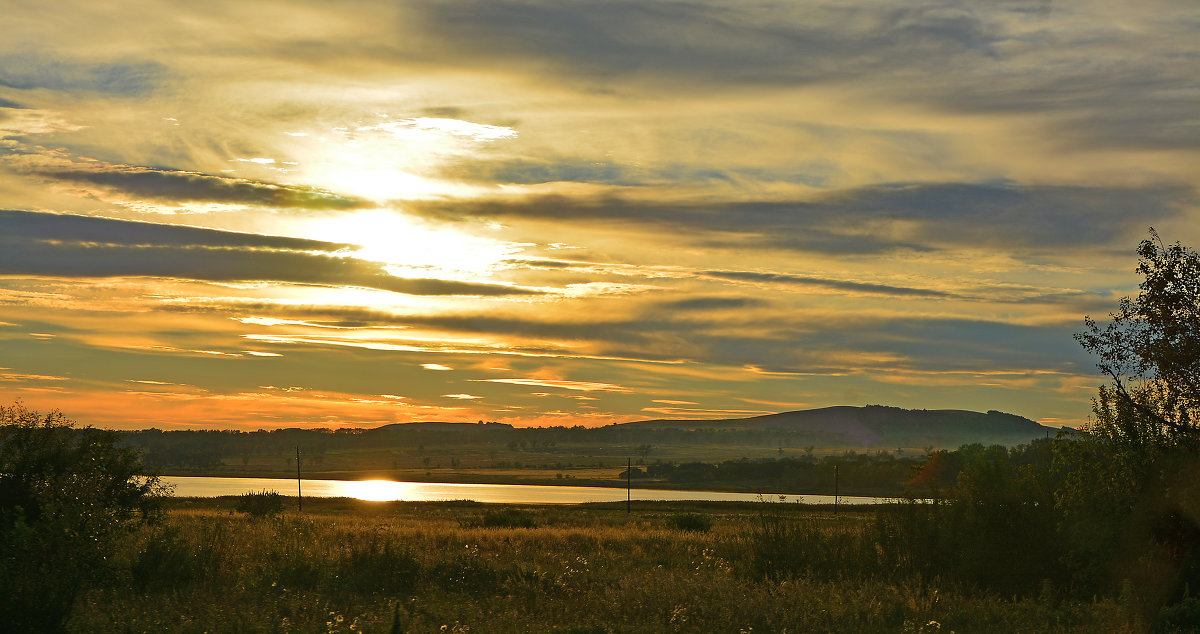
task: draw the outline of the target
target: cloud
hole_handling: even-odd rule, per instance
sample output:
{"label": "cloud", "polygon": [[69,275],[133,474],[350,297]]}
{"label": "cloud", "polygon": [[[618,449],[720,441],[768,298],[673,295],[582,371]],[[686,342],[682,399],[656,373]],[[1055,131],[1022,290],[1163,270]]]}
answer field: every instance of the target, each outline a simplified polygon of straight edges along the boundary
{"label": "cloud", "polygon": [[640,411],[653,413],[673,418],[698,419],[748,418],[754,416],[777,413],[773,410],[710,409],[703,409],[668,407],[655,407],[653,408],[644,408]]}
{"label": "cloud", "polygon": [[565,380],[553,380],[526,378],[498,378],[496,379],[488,379],[476,380],[476,382],[483,382],[504,383],[517,385],[559,388],[568,390],[589,392],[598,391],[628,393],[633,390],[616,384],[593,382],[585,382]]}
{"label": "cloud", "polygon": [[502,263],[516,267],[546,269],[556,270],[578,268],[585,268],[594,266],[590,263],[543,259],[507,259]]}
{"label": "cloud", "polygon": [[551,340],[620,342],[632,345],[648,344],[651,340],[651,333],[674,328],[669,322],[656,319],[591,319],[572,322],[552,319],[536,319],[478,314],[390,315],[365,311],[361,313],[351,310],[348,315],[360,314],[363,322],[433,328],[451,332],[487,333],[512,337],[537,338]]}
{"label": "cloud", "polygon": [[163,83],[169,75],[167,68],[158,62],[129,60],[116,62],[100,62],[65,59],[37,52],[25,52],[0,55],[0,86],[24,90],[43,88],[59,91],[87,91],[128,96],[141,96],[151,92]]}
{"label": "cloud", "polygon": [[[846,356],[845,368],[874,366],[879,372],[893,369],[951,371],[1026,368],[1050,369],[1073,373],[1091,372],[1091,362],[1088,356],[1073,340],[1071,334],[1082,325],[1058,323],[1042,325],[1015,324],[983,319],[895,317],[859,320],[849,319],[843,324],[821,324],[819,330],[811,332],[788,327],[772,334],[776,337],[792,337],[810,352],[835,353],[830,358],[837,358],[837,351],[856,351],[855,355]],[[879,358],[880,363],[861,363],[854,360]],[[785,355],[774,355],[777,360]]]}
{"label": "cloud", "polygon": [[211,281],[264,281],[337,286],[357,286],[414,295],[466,295],[483,296],[534,295],[542,292],[510,286],[437,279],[405,278],[389,275],[381,263],[306,251],[342,249],[348,245],[309,240],[128,221],[5,210],[0,212],[0,274],[94,278],[133,276],[167,277]]}
{"label": "cloud", "polygon": [[132,246],[229,248],[335,252],[357,248],[353,245],[289,237],[236,232],[185,226],[95,217],[0,209],[0,236],[9,239],[42,240]]}
{"label": "cloud", "polygon": [[[452,334],[490,335],[505,343],[502,347],[489,344],[482,347],[451,338],[443,345],[430,346],[427,339],[402,340],[397,349],[471,353],[484,352],[530,356],[592,357],[642,360],[656,362],[675,362],[679,356],[674,352],[678,345],[670,344],[678,331],[701,329],[705,324],[692,322],[684,326],[651,314],[644,319],[610,320],[597,319],[572,322],[487,315],[444,314],[440,315],[415,314],[411,315],[394,314],[357,307],[317,306],[297,306],[257,302],[231,303],[222,301],[206,302],[160,303],[159,310],[196,313],[215,312],[232,315],[278,315],[305,320],[278,324],[332,325],[342,327],[393,329],[400,327]],[[253,340],[338,345],[359,345],[359,343],[306,335],[257,335],[246,335]],[[361,345],[390,350],[393,344],[378,341]],[[312,320],[313,317],[327,317],[330,321]],[[667,352],[656,352],[665,346]]]}
{"label": "cloud", "polygon": [[0,368],[0,382],[20,382],[43,381],[66,381],[71,380],[66,377],[57,376],[29,374],[13,372],[9,372],[10,368]]}
{"label": "cloud", "polygon": [[[268,343],[303,346],[314,348],[356,348],[376,351],[430,353],[466,355],[508,356],[522,358],[550,358],[588,360],[656,362],[644,355],[634,356],[619,356],[587,354],[561,347],[547,346],[526,346],[495,342],[483,344],[472,342],[438,341],[431,344],[428,338],[414,339],[392,339],[403,343],[395,343],[388,341],[348,339],[302,335],[271,335],[247,334],[241,336],[248,340]],[[678,361],[665,361],[665,363],[675,363]]]}
{"label": "cloud", "polygon": [[1055,115],[1054,128],[1069,132],[1072,142],[1087,146],[1189,149],[1200,139],[1200,126],[1183,124],[1194,111],[1194,94],[1180,87],[1195,85],[1191,60],[1197,52],[1196,22],[1183,4],[1168,1],[1142,7],[1059,1],[1059,11],[1045,13],[1043,0],[972,3],[921,1],[898,4],[877,2],[819,3],[740,2],[737,6],[699,0],[649,4],[628,0],[598,4],[576,1],[472,0],[452,3],[429,2],[414,4],[416,23],[437,37],[425,40],[451,62],[554,77],[557,83],[585,83],[591,90],[614,93],[697,94],[719,86],[723,94],[774,88],[834,87],[859,96],[857,102],[910,103],[941,113]]}
{"label": "cloud", "polygon": [[1195,203],[1192,191],[1181,187],[1131,187],[1020,185],[1008,183],[904,183],[828,191],[800,201],[672,203],[604,196],[599,198],[546,196],[528,199],[473,202],[426,202],[413,204],[413,211],[442,219],[499,218],[557,219],[566,221],[616,223],[667,228],[679,235],[742,246],[758,245],[783,249],[868,255],[888,250],[953,247],[1026,248],[1065,248],[1107,245],[1148,223],[1178,217],[1186,204]]}
{"label": "cloud", "polygon": [[700,296],[684,299],[664,302],[659,305],[662,309],[680,311],[697,311],[735,309],[748,309],[759,308],[769,305],[767,301],[758,298],[715,296]]}
{"label": "cloud", "polygon": [[580,182],[628,185],[643,182],[646,178],[637,175],[628,167],[609,161],[602,162],[579,159],[546,159],[542,160],[520,159],[503,160],[483,160],[458,162],[444,170],[444,176],[486,182],[517,184],[532,184],[556,182]]}
{"label": "cloud", "polygon": [[789,183],[819,186],[826,183],[832,170],[831,164],[813,163],[771,169],[754,167],[696,165],[677,163],[658,165],[624,164],[613,161],[551,156],[537,159],[484,159],[459,161],[442,170],[442,176],[458,179],[488,183],[507,184],[585,183],[620,186],[637,186],[695,184]]}
{"label": "cloud", "polygon": [[353,286],[416,295],[501,296],[541,294],[541,291],[510,286],[437,279],[396,277],[386,273],[382,264],[345,257],[293,252],[142,246],[87,246],[46,243],[27,243],[0,238],[0,274],[93,278],[134,276],[179,278],[207,281],[263,281],[332,286]]}
{"label": "cloud", "polygon": [[1114,238],[1128,235],[1129,228],[1141,226],[1151,220],[1175,217],[1181,212],[1181,203],[1193,197],[1190,191],[1175,187],[1131,187],[1020,185],[1004,183],[944,183],[884,185],[834,193],[806,207],[826,217],[842,215],[860,219],[914,221],[922,224],[919,233],[924,239],[950,244],[963,243],[998,247],[1013,246],[1085,246],[1110,243]]}
{"label": "cloud", "polygon": [[209,202],[309,209],[348,209],[370,207],[372,203],[311,188],[276,184],[183,171],[135,167],[108,166],[97,169],[41,169],[33,173],[52,179],[94,184],[144,198],[174,202]]}
{"label": "cloud", "polygon": [[987,56],[993,37],[975,14],[965,11],[947,11],[935,6],[873,8],[749,3],[737,7],[705,2],[646,3],[624,0],[597,5],[585,2],[531,2],[475,0],[455,3],[428,3],[423,6],[427,29],[437,29],[446,45],[477,55],[491,54],[495,61],[540,60],[595,78],[644,74],[674,82],[708,80],[738,83],[799,83],[860,76],[906,66],[931,67],[947,55]]}
{"label": "cloud", "polygon": [[760,272],[736,271],[703,271],[701,274],[711,278],[733,281],[782,284],[814,287],[858,293],[905,297],[950,298],[955,294],[929,289],[923,289],[880,284],[830,279],[797,275]]}
{"label": "cloud", "polygon": [[[630,359],[651,362],[687,362],[805,376],[846,376],[904,370],[979,370],[1029,367],[1075,373],[1090,372],[1091,362],[1070,336],[1077,328],[1074,322],[1030,325],[980,319],[891,315],[851,311],[741,312],[733,320],[675,320],[657,311],[642,319],[584,321],[572,323],[482,315],[396,315],[352,307],[305,307],[250,303],[243,305],[175,305],[175,310],[279,314],[301,317],[326,315],[384,329],[402,326],[437,332],[488,335],[506,339],[508,348],[475,348],[455,342],[437,350],[425,341],[403,342],[402,348],[447,352],[489,351],[494,354],[515,354],[572,358]],[[329,338],[288,335],[253,335],[258,340],[274,337],[329,343]]]}

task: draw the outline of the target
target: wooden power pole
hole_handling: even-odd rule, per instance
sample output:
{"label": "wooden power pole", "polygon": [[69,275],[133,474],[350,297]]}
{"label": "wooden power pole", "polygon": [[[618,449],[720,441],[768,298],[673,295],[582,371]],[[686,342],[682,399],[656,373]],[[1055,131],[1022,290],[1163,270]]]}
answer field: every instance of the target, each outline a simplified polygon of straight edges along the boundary
{"label": "wooden power pole", "polygon": [[834,516],[837,517],[839,498],[839,467],[835,463],[835,493]]}
{"label": "wooden power pole", "polygon": [[297,486],[298,500],[298,511],[302,512],[302,499],[301,476],[301,453],[297,444],[296,449]]}
{"label": "wooden power pole", "polygon": [[627,514],[631,514],[631,479],[632,475],[631,458],[627,458]]}

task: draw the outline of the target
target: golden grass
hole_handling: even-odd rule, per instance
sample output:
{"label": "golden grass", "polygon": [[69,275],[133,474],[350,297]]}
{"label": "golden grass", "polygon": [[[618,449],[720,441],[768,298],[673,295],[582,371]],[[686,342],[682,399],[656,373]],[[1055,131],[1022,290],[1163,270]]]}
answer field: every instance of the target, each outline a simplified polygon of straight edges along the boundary
{"label": "golden grass", "polygon": [[[487,507],[473,504],[367,503],[335,499],[312,504],[312,511],[259,521],[230,512],[220,500],[180,502],[160,525],[131,539],[121,558],[134,563],[155,541],[161,552],[182,552],[181,577],[166,569],[142,573],[143,589],[138,591],[131,577],[87,593],[69,624],[72,631],[291,632],[934,632],[1073,632],[1126,631],[1124,612],[1114,602],[1052,604],[1032,599],[1007,599],[944,587],[936,581],[864,579],[755,578],[748,565],[757,511],[748,507],[680,504],[638,510],[630,516],[609,506],[523,507],[536,528],[473,528]],[[832,534],[860,523],[866,512],[833,518],[827,512],[807,512],[805,520]],[[683,511],[704,513],[714,522],[707,532],[671,529],[670,516]]]}

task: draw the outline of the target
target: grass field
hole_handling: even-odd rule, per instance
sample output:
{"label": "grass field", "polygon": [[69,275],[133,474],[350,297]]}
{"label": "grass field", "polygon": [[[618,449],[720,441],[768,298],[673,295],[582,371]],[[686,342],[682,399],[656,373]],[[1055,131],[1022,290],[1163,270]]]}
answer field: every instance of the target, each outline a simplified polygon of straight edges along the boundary
{"label": "grass field", "polygon": [[902,574],[866,576],[830,568],[802,574],[771,569],[771,558],[763,558],[765,527],[801,525],[806,535],[837,544],[839,536],[866,536],[875,510],[841,511],[835,518],[831,509],[782,504],[638,503],[629,515],[622,504],[561,507],[488,506],[472,503],[370,503],[341,499],[307,501],[304,512],[257,518],[233,511],[232,499],[174,499],[160,523],[131,536],[114,564],[114,577],[84,593],[67,625],[70,631],[179,632],[1104,632],[1139,631],[1128,611],[1111,599],[1078,603],[1061,600],[1050,590],[1037,597],[1003,597]]}

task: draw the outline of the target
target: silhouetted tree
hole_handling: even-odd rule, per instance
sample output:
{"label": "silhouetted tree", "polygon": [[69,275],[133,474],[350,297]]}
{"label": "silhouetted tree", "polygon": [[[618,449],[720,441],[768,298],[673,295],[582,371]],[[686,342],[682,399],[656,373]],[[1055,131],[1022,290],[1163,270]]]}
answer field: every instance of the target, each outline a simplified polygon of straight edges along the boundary
{"label": "silhouetted tree", "polygon": [[1138,272],[1144,276],[1137,297],[1123,298],[1104,326],[1087,317],[1086,331],[1075,336],[1082,346],[1099,357],[1098,367],[1111,381],[1099,389],[1092,422],[1070,441],[1058,443],[1056,461],[1061,480],[1056,496],[1064,535],[1071,547],[1067,559],[1077,582],[1087,588],[1106,587],[1111,590],[1123,584],[1134,587],[1148,623],[1154,624],[1160,607],[1184,597],[1191,589],[1200,588],[1200,526],[1195,519],[1195,501],[1200,493],[1195,477],[1200,465],[1200,254],[1178,243],[1167,246],[1151,228],[1151,238],[1140,242]]}
{"label": "silhouetted tree", "polygon": [[1165,427],[1172,434],[1196,435],[1200,405],[1200,254],[1180,244],[1164,245],[1156,232],[1151,228],[1151,239],[1143,240],[1138,247],[1139,263],[1136,271],[1144,276],[1138,296],[1121,298],[1117,312],[1110,314],[1111,321],[1102,326],[1089,317],[1084,319],[1088,330],[1075,336],[1082,346],[1100,358],[1097,367],[1111,379],[1110,394],[1148,422]]}
{"label": "silhouetted tree", "polygon": [[155,476],[145,476],[141,457],[136,451],[120,446],[117,432],[88,428],[77,429],[61,412],[39,413],[18,404],[0,407],[0,631],[57,631],[64,625],[77,594],[84,585],[109,569],[119,536],[146,520],[156,497],[165,490]]}

